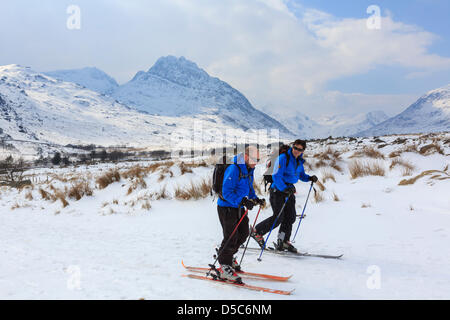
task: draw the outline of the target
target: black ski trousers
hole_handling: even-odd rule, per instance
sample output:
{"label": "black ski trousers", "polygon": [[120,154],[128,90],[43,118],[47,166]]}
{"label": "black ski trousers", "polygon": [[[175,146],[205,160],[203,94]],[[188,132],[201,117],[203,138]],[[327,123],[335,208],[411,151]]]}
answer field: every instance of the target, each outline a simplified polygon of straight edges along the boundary
{"label": "black ski trousers", "polygon": [[219,249],[220,255],[218,258],[218,262],[221,264],[232,265],[233,256],[237,253],[239,248],[246,240],[249,235],[249,223],[248,214],[244,217],[232,238],[229,240],[228,244],[224,247],[241,218],[245,212],[245,208],[241,208],[223,207],[217,206],[219,219],[222,226],[223,232],[223,240],[220,248]]}
{"label": "black ski trousers", "polygon": [[[289,241],[291,236],[292,231],[292,227],[296,220],[295,199],[295,195],[291,195],[288,200],[285,206],[281,215],[278,219],[274,227],[274,229],[281,224],[278,237],[284,241]],[[274,214],[270,217],[257,224],[255,228],[257,233],[261,235],[264,235],[269,232],[274,222],[281,210],[286,199],[286,195],[278,190],[270,188],[270,203]]]}

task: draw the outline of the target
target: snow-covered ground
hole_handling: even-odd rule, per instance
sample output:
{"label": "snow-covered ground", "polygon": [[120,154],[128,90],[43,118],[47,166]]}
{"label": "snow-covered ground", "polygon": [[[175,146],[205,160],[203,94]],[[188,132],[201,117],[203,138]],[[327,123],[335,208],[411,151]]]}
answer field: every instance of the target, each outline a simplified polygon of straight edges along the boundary
{"label": "snow-covered ground", "polygon": [[[213,261],[214,248],[222,240],[215,202],[210,196],[197,200],[178,200],[174,198],[174,189],[184,190],[192,181],[194,185],[211,176],[212,166],[194,166],[184,174],[179,163],[167,163],[143,173],[125,175],[132,167],[150,168],[153,163],[101,164],[89,167],[35,170],[28,173],[34,182],[33,188],[20,190],[0,186],[0,299],[319,299],[450,299],[450,256],[448,248],[450,241],[450,158],[449,133],[427,137],[407,136],[380,137],[387,146],[377,149],[381,143],[368,139],[358,141],[334,140],[310,143],[306,152],[307,172],[318,175],[321,180],[328,171],[336,180],[326,180],[323,191],[316,185],[317,191],[324,197],[322,202],[311,196],[295,245],[302,251],[327,254],[345,254],[341,260],[330,260],[308,257],[294,259],[265,253],[261,262],[257,262],[257,252],[247,252],[242,266],[247,271],[294,276],[287,283],[249,280],[251,284],[296,291],[290,296],[282,296],[185,278],[181,260],[189,265],[204,266]],[[368,145],[374,146],[386,159],[359,159],[368,163],[378,163],[385,168],[385,176],[368,176],[351,179],[348,166],[357,158],[350,158],[356,151]],[[441,147],[444,153],[421,154],[416,152],[403,152],[400,157],[414,166],[407,177],[402,166],[389,168],[394,158],[388,157],[392,152],[416,143],[419,149],[433,142],[433,137]],[[86,181],[94,195],[75,200],[67,195],[75,181]],[[342,172],[317,163],[328,147],[341,153],[336,161]],[[120,180],[100,190],[95,180],[115,167],[121,175]],[[309,187],[308,183],[297,183],[297,207],[300,215]],[[426,170],[438,170],[417,179],[414,184],[398,185],[401,180],[416,177]],[[273,213],[269,208],[261,212],[259,221]],[[256,175],[259,182],[264,168],[262,164],[257,167]],[[65,194],[66,206],[58,199],[57,194]],[[48,200],[42,199],[41,189],[51,195]],[[249,213],[252,224],[257,212],[255,208]],[[408,139],[402,145],[393,142],[402,138]],[[340,201],[333,201],[334,193]],[[249,246],[256,247],[252,239]]]}

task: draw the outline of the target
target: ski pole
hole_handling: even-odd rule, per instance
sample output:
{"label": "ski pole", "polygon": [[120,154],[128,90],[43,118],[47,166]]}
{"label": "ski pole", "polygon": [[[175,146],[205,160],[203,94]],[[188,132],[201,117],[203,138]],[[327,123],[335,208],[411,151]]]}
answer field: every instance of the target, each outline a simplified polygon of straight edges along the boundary
{"label": "ski pole", "polygon": [[[219,251],[215,260],[213,264],[209,264],[210,268],[210,269],[207,274],[208,277],[213,269],[214,271],[215,269],[215,265],[223,251],[227,246],[231,239],[233,237],[239,226],[248,212],[248,209],[247,209],[244,214],[239,221],[235,227],[233,231],[225,243],[225,245],[221,248],[223,249]],[[239,209],[240,211],[240,208]]]}
{"label": "ski pole", "polygon": [[315,182],[311,182],[311,184],[306,200],[299,222],[298,226],[294,235],[292,242],[293,243],[295,242],[295,238],[299,229],[300,225],[304,215],[305,210],[309,197],[310,194],[313,187],[313,183]]}
{"label": "ski pole", "polygon": [[[250,239],[250,235],[249,235],[246,245],[244,249],[244,251],[241,258],[239,265],[242,265],[243,258],[246,252]],[[261,206],[260,206],[256,217],[253,224],[252,229],[253,230],[255,228],[256,222],[260,213],[261,209]]]}
{"label": "ski pole", "polygon": [[269,238],[272,231],[278,219],[281,215],[285,207],[287,202],[288,202],[290,195],[288,195],[279,213],[275,219],[273,223],[269,233],[264,244],[258,259],[257,259],[260,263],[262,255],[264,251]]}

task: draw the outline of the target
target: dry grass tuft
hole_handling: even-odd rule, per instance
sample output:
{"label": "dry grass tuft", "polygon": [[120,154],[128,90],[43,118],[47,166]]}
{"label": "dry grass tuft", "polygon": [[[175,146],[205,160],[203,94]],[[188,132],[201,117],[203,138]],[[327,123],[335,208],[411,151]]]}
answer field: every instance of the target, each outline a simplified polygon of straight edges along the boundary
{"label": "dry grass tuft", "polygon": [[410,185],[414,184],[417,180],[423,177],[428,176],[434,174],[434,175],[430,177],[430,179],[441,180],[445,180],[450,179],[450,175],[444,171],[436,170],[427,170],[414,177],[409,179],[404,179],[399,182],[398,186]]}
{"label": "dry grass tuft", "polygon": [[314,197],[315,203],[319,203],[323,201],[324,201],[324,197],[322,193],[318,191],[316,192],[314,192]]}
{"label": "dry grass tuft", "polygon": [[333,198],[332,196],[333,201],[337,202],[341,200],[340,199],[335,192],[334,194],[333,192]]}
{"label": "dry grass tuft", "polygon": [[434,153],[438,153],[444,155],[444,152],[442,148],[437,143],[433,143],[422,147],[420,149],[418,152],[422,155],[426,156]]}
{"label": "dry grass tuft", "polygon": [[60,200],[63,206],[63,208],[67,207],[69,204],[64,193],[65,192],[59,191],[61,190],[56,190],[52,198],[53,201]]}
{"label": "dry grass tuft", "polygon": [[181,200],[189,200],[193,199],[196,200],[205,198],[209,196],[212,187],[210,179],[202,179],[199,183],[195,184],[191,181],[191,183],[183,188],[179,187],[175,188],[175,198]]}
{"label": "dry grass tuft", "polygon": [[323,170],[321,173],[322,177],[323,184],[324,182],[325,184],[327,180],[331,180],[335,182],[336,182],[336,180],[334,174],[328,171]]}
{"label": "dry grass tuft", "polygon": [[147,185],[143,177],[139,177],[135,179],[134,179],[128,189],[127,194],[128,195],[129,195],[135,190],[139,188],[139,187],[143,189],[147,187]]}
{"label": "dry grass tuft", "polygon": [[368,176],[385,176],[385,170],[384,166],[380,163],[376,162],[370,163],[365,163],[356,159],[349,164],[349,168],[351,179],[355,179],[359,177]]}
{"label": "dry grass tuft", "polygon": [[40,188],[39,190],[40,196],[41,194],[42,199],[46,200],[50,200],[50,194],[46,191],[44,189]]}
{"label": "dry grass tuft", "polygon": [[362,203],[361,208],[367,208],[371,207],[371,204],[369,203]]}
{"label": "dry grass tuft", "polygon": [[318,180],[316,183],[317,187],[318,186],[321,191],[324,191],[326,189],[324,185]]}
{"label": "dry grass tuft", "polygon": [[354,152],[354,154],[349,158],[353,158],[358,157],[358,158],[363,157],[367,157],[375,159],[385,159],[385,156],[380,152],[372,147],[373,146],[367,147],[367,146],[362,149]]}
{"label": "dry grass tuft", "polygon": [[96,183],[98,184],[98,188],[100,189],[104,189],[105,188],[114,182],[116,182],[120,181],[121,177],[121,176],[118,170],[116,169],[112,169],[110,170],[101,176],[96,179]]}
{"label": "dry grass tuft", "polygon": [[390,168],[391,171],[394,167],[399,166],[400,166],[403,168],[403,172],[402,174],[403,176],[407,176],[412,175],[413,172],[415,168],[415,166],[411,163],[405,160],[398,157],[392,160],[389,168]]}
{"label": "dry grass tuft", "polygon": [[26,199],[30,201],[33,200],[33,196],[31,191],[28,191],[25,196],[25,200]]}
{"label": "dry grass tuft", "polygon": [[80,181],[80,182],[73,184],[69,190],[68,191],[68,197],[74,199],[78,201],[79,200],[84,196],[91,196],[93,195],[93,191],[87,181]]}

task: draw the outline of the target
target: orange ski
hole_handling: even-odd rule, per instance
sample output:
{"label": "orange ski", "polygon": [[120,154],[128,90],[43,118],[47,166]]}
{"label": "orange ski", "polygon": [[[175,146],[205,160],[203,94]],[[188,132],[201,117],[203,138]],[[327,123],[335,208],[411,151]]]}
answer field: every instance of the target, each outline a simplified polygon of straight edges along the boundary
{"label": "orange ski", "polygon": [[203,276],[192,274],[188,274],[186,275],[182,275],[182,276],[194,279],[213,281],[217,283],[235,286],[251,290],[256,291],[271,293],[283,295],[290,295],[294,290],[290,291],[280,290],[250,285],[243,283],[241,284],[225,280],[214,279],[214,278]]}
{"label": "orange ski", "polygon": [[[239,275],[250,278],[255,279],[269,280],[276,281],[287,281],[293,276],[279,276],[266,274],[256,273],[241,271],[236,271]],[[187,266],[182,262],[183,267],[192,272],[201,273],[205,273],[209,271],[211,269],[203,267],[197,267]]]}

